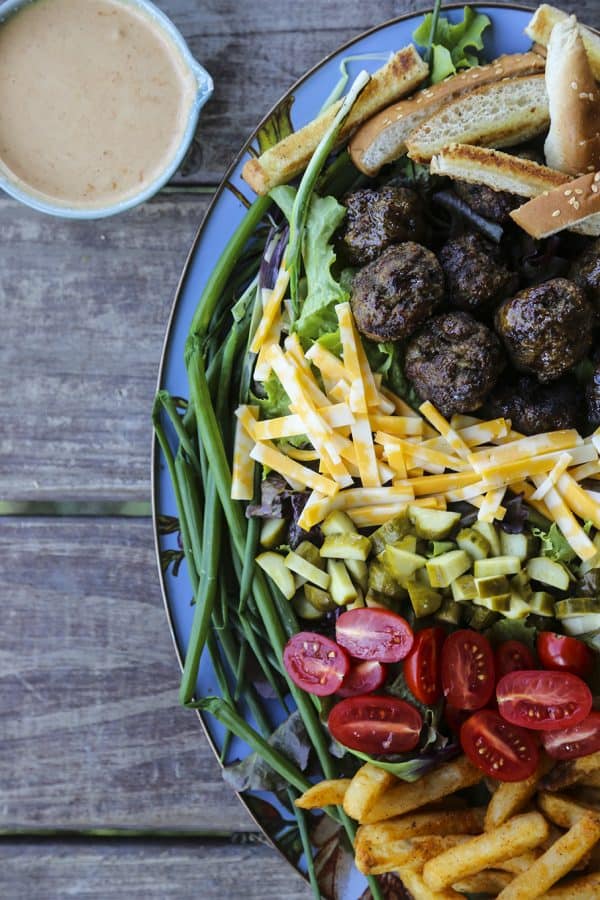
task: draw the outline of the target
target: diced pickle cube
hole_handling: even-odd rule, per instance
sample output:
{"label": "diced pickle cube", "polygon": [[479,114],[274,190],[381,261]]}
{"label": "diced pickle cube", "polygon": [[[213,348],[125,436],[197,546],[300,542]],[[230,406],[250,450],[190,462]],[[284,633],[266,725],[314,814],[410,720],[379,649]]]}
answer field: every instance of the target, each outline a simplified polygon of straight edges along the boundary
{"label": "diced pickle cube", "polygon": [[501,530],[500,535],[501,551],[504,556],[517,556],[522,563],[535,554],[539,543],[533,535],[527,532],[512,534]]}
{"label": "diced pickle cube", "polygon": [[310,620],[317,620],[322,618],[324,614],[322,610],[316,607],[308,601],[303,589],[297,591],[292,601],[293,606],[298,616],[303,619]]}
{"label": "diced pickle cube", "polygon": [[508,611],[503,612],[504,617],[510,619],[521,619],[526,617],[530,611],[529,604],[518,594],[512,592],[510,599],[510,607]]}
{"label": "diced pickle cube", "polygon": [[467,602],[473,600],[479,596],[477,590],[474,577],[468,573],[459,577],[453,581],[451,586],[453,599],[458,602]]}
{"label": "diced pickle cube", "polygon": [[294,596],[296,591],[296,587],[293,573],[285,564],[283,556],[273,551],[267,551],[256,556],[256,562],[269,576],[286,598],[290,601]]}
{"label": "diced pickle cube", "polygon": [[353,584],[344,563],[340,560],[334,559],[329,559],[327,565],[328,572],[330,576],[329,593],[337,606],[344,606],[356,600],[357,596],[357,589]]}
{"label": "diced pickle cube", "polygon": [[408,534],[398,541],[393,543],[392,547],[393,546],[399,549],[404,550],[411,553],[417,553],[417,536],[412,534]]}
{"label": "diced pickle cube", "polygon": [[356,559],[347,558],[344,561],[350,575],[355,584],[360,587],[363,592],[366,592],[368,588],[368,568],[367,563]]}
{"label": "diced pickle cube", "polygon": [[474,580],[478,598],[483,599],[492,597],[509,596],[511,591],[509,582],[506,576],[490,575],[492,576],[476,577]]}
{"label": "diced pickle cube", "polygon": [[569,585],[570,578],[568,572],[561,564],[546,557],[534,557],[527,562],[526,568],[529,575],[532,580],[557,588],[559,590],[567,590]]}
{"label": "diced pickle cube", "polygon": [[263,520],[260,535],[260,542],[261,546],[267,549],[272,549],[284,542],[287,529],[287,523],[286,519],[280,518],[268,518]]}
{"label": "diced pickle cube", "polygon": [[330,579],[328,573],[317,567],[294,551],[290,551],[285,559],[285,564],[287,568],[324,590],[328,590]]}
{"label": "diced pickle cube", "polygon": [[501,553],[501,547],[499,535],[497,530],[493,524],[478,520],[473,523],[473,529],[483,536],[487,541],[490,546],[492,556],[499,556]]}
{"label": "diced pickle cube", "polygon": [[527,599],[530,611],[540,616],[553,617],[555,613],[554,608],[554,597],[550,594],[543,591],[533,592]]}
{"label": "diced pickle cube", "polygon": [[371,539],[373,552],[377,554],[383,550],[387,544],[397,542],[412,530],[407,510],[404,510],[386,522],[371,534]]}
{"label": "diced pickle cube", "polygon": [[444,599],[439,609],[434,616],[436,620],[443,623],[453,625],[460,625],[462,619],[463,605],[450,598],[444,598]]}
{"label": "diced pickle cube", "polygon": [[450,586],[454,580],[469,570],[471,566],[471,559],[468,554],[461,550],[454,550],[431,559],[426,562],[426,566],[431,586],[435,588],[440,587],[444,588]]}
{"label": "diced pickle cube", "polygon": [[455,549],[457,549],[457,544],[452,541],[429,541],[427,547],[427,556],[431,558],[437,556]]}
{"label": "diced pickle cube", "polygon": [[316,545],[309,541],[302,541],[294,551],[300,556],[309,562],[314,566],[323,570],[325,569],[325,562],[322,558]]}
{"label": "diced pickle cube", "polygon": [[325,518],[320,527],[323,534],[327,536],[333,534],[352,533],[356,533],[357,530],[353,522],[347,514],[340,510],[334,510]]}
{"label": "diced pickle cube", "polygon": [[403,596],[404,592],[400,584],[393,578],[389,574],[380,560],[376,559],[371,561],[369,568],[369,578],[368,585],[369,589],[389,597],[395,598],[399,598]]}
{"label": "diced pickle cube", "polygon": [[457,534],[457,541],[458,547],[466,552],[475,560],[481,560],[488,556],[490,552],[490,545],[486,538],[473,528],[464,528]]}
{"label": "diced pickle cube", "polygon": [[409,515],[410,519],[414,525],[417,535],[422,538],[432,540],[438,540],[447,537],[454,527],[460,520],[460,513],[442,510],[430,509],[411,505],[409,508]]}
{"label": "diced pickle cube", "polygon": [[477,560],[474,563],[474,573],[476,577],[515,575],[521,571],[521,566],[519,558],[515,556],[497,556],[499,557]]}
{"label": "diced pickle cube", "polygon": [[382,557],[384,567],[391,577],[400,582],[407,579],[411,578],[415,571],[425,565],[426,557],[400,549],[394,545],[388,545],[383,552]]}
{"label": "diced pickle cube", "polygon": [[407,588],[412,606],[416,617],[419,618],[431,615],[437,611],[442,603],[442,595],[434,590],[419,582],[410,579],[407,583]]}
{"label": "diced pickle cube", "polygon": [[595,615],[600,613],[600,598],[590,597],[571,597],[555,602],[555,615],[557,619],[562,619],[571,616]]}
{"label": "diced pickle cube", "polygon": [[304,593],[307,600],[312,605],[318,609],[323,613],[333,610],[336,605],[331,596],[327,591],[313,585],[307,583],[304,587]]}
{"label": "diced pickle cube", "polygon": [[345,533],[343,534],[333,534],[326,537],[320,551],[321,556],[328,559],[354,559],[364,561],[368,558],[371,548],[371,542],[368,537],[354,533]]}

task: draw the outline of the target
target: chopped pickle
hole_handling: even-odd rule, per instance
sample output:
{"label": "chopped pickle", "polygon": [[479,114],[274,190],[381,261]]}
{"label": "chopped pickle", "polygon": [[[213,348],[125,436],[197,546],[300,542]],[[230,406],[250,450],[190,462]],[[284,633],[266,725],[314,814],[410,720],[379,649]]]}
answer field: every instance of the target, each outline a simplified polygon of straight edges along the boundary
{"label": "chopped pickle", "polygon": [[511,593],[505,593],[507,594],[488,597],[476,598],[473,600],[473,604],[491,611],[503,614],[505,614],[510,610],[511,604]]}
{"label": "chopped pickle", "polygon": [[530,596],[527,599],[529,607],[531,613],[535,613],[539,616],[550,617],[554,617],[554,597],[549,593],[542,591],[532,592]]}
{"label": "chopped pickle", "polygon": [[356,609],[365,607],[365,597],[363,592],[360,587],[355,585],[357,591],[357,595],[356,600],[353,601],[346,606],[346,610]]}
{"label": "chopped pickle", "polygon": [[501,548],[500,539],[497,530],[493,524],[477,520],[473,524],[473,529],[484,537],[487,541],[490,547],[491,552],[493,556],[498,556],[502,553]]}
{"label": "chopped pickle", "polygon": [[454,527],[460,520],[460,513],[414,506],[409,506],[409,515],[410,519],[414,525],[417,535],[422,538],[432,540],[438,540],[447,537]]}
{"label": "chopped pickle", "polygon": [[458,602],[465,602],[473,600],[479,596],[476,587],[474,577],[468,573],[459,577],[453,581],[451,587],[453,599]]}
{"label": "chopped pickle", "polygon": [[386,545],[396,542],[412,531],[412,527],[409,518],[407,510],[404,510],[386,522],[371,534],[371,539],[373,552],[377,554],[384,550]]}
{"label": "chopped pickle", "polygon": [[409,580],[406,585],[412,606],[416,617],[421,618],[433,614],[438,610],[442,603],[442,595],[425,585],[414,580]]}
{"label": "chopped pickle", "polygon": [[531,579],[556,588],[560,590],[568,590],[570,578],[568,572],[561,564],[546,557],[535,557],[530,559],[527,563],[526,569]]}
{"label": "chopped pickle", "polygon": [[256,562],[269,576],[286,598],[290,600],[294,597],[296,590],[296,586],[293,573],[286,565],[283,556],[273,551],[267,551],[256,556]]}
{"label": "chopped pickle", "polygon": [[420,555],[403,550],[394,545],[388,545],[382,555],[382,559],[384,567],[391,577],[400,582],[407,579],[411,578],[415,571],[425,565],[427,559]]}
{"label": "chopped pickle", "polygon": [[503,612],[504,617],[510,619],[524,619],[530,612],[529,604],[518,594],[513,592],[510,597],[510,607],[508,611]]}
{"label": "chopped pickle", "polygon": [[355,585],[359,586],[364,593],[368,588],[368,568],[367,563],[361,560],[351,559],[345,559],[345,564]]}
{"label": "chopped pickle", "polygon": [[268,518],[263,520],[259,539],[261,546],[267,549],[272,549],[284,542],[287,530],[287,521],[282,518]]}
{"label": "chopped pickle", "polygon": [[517,557],[522,563],[534,555],[537,551],[539,543],[533,535],[527,532],[513,534],[500,530],[500,536],[501,550],[503,555]]}
{"label": "chopped pickle", "polygon": [[479,631],[481,631],[492,626],[498,619],[498,614],[493,611],[480,606],[477,606],[472,609],[468,622],[469,627]]}
{"label": "chopped pickle", "polygon": [[435,615],[435,619],[440,622],[455,625],[460,625],[462,617],[463,605],[455,601],[451,598],[444,598],[442,603]]}
{"label": "chopped pickle", "polygon": [[292,601],[293,606],[295,611],[300,618],[308,620],[316,620],[322,618],[324,614],[324,612],[309,602],[303,590],[298,590]]}
{"label": "chopped pickle", "polygon": [[582,576],[586,574],[593,569],[600,568],[600,530],[591,541],[596,549],[596,554],[589,559],[581,562],[579,571]]}
{"label": "chopped pickle", "polygon": [[394,578],[390,576],[380,560],[376,559],[369,564],[369,576],[368,585],[369,589],[390,597],[399,597],[403,596],[404,592],[400,584]]}
{"label": "chopped pickle", "polygon": [[311,563],[314,566],[323,570],[325,569],[325,563],[320,554],[318,548],[311,541],[302,541],[297,547],[295,552],[304,559]]}
{"label": "chopped pickle", "polygon": [[364,561],[368,558],[371,548],[371,542],[368,537],[354,533],[348,533],[328,535],[325,539],[320,551],[321,556],[328,559],[354,559]]}
{"label": "chopped pickle", "polygon": [[369,588],[364,598],[366,606],[370,608],[380,608],[389,609],[391,606],[391,598],[380,592]]}
{"label": "chopped pickle", "polygon": [[327,536],[333,534],[352,533],[356,533],[357,530],[351,518],[344,512],[340,510],[334,510],[325,518],[320,527],[323,534]]}
{"label": "chopped pickle", "polygon": [[293,572],[310,582],[311,582],[326,591],[329,586],[330,579],[328,573],[317,567],[294,551],[290,551],[285,558],[285,565]]}
{"label": "chopped pickle", "polygon": [[509,597],[511,592],[509,581],[504,575],[489,575],[491,576],[475,577],[474,581],[477,593],[477,598],[481,599],[503,597]]}
{"label": "chopped pickle", "polygon": [[344,606],[356,600],[357,596],[357,590],[351,580],[343,561],[335,559],[329,559],[327,565],[328,572],[330,576],[329,593],[337,606]]}
{"label": "chopped pickle", "polygon": [[511,586],[514,591],[521,594],[524,597],[528,597],[532,591],[530,584],[530,577],[527,571],[521,571],[510,579]]}
{"label": "chopped pickle", "polygon": [[591,597],[569,597],[569,598],[555,602],[555,614],[556,618],[561,619],[571,616],[592,615],[600,614],[600,599]]}
{"label": "chopped pickle", "polygon": [[434,557],[458,548],[457,544],[452,541],[429,541],[427,547],[427,557]]}
{"label": "chopped pickle", "polygon": [[323,613],[335,609],[336,605],[331,596],[328,592],[320,588],[310,584],[306,584],[304,587],[304,593],[307,601]]}
{"label": "chopped pickle", "polygon": [[[572,636],[589,635],[594,632],[600,633],[600,613],[589,614],[569,616],[565,618],[561,618],[561,625],[566,634]],[[596,643],[596,649],[600,649]]]}
{"label": "chopped pickle", "polygon": [[431,586],[435,588],[440,587],[449,587],[455,579],[469,570],[471,566],[471,559],[468,554],[461,550],[454,550],[431,559],[426,562],[426,566]]}
{"label": "chopped pickle", "polygon": [[489,555],[491,548],[489,543],[485,537],[473,528],[464,528],[457,534],[457,541],[458,547],[466,552],[475,560],[480,560],[485,558]]}
{"label": "chopped pickle", "polygon": [[475,577],[514,575],[518,574],[521,570],[521,566],[519,558],[515,556],[499,556],[491,558],[478,560],[474,561],[474,573]]}
{"label": "chopped pickle", "polygon": [[404,550],[411,553],[417,553],[417,537],[412,534],[406,534],[402,539],[398,541],[393,543],[393,546],[399,549]]}

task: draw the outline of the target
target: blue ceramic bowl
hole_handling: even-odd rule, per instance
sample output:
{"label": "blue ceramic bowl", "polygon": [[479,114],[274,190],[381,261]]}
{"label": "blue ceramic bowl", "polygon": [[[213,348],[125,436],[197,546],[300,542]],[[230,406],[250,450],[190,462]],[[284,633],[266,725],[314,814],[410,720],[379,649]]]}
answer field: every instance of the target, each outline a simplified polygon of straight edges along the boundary
{"label": "blue ceramic bowl", "polygon": [[[153,196],[174,174],[182,162],[193,138],[198,122],[200,111],[213,92],[213,81],[210,75],[193,57],[182,35],[167,16],[149,0],[120,0],[123,4],[137,7],[149,16],[178,50],[184,63],[196,81],[197,86],[195,98],[190,108],[186,127],[180,144],[173,156],[168,160],[162,172],[151,184],[147,185],[138,193],[110,206],[90,208],[78,207],[45,198],[33,190],[28,191],[20,179],[13,178],[7,171],[0,171],[0,188],[19,201],[41,212],[64,218],[75,219],[97,219],[120,213],[144,202]],[[0,5],[0,23],[22,7],[32,0],[4,0]]]}

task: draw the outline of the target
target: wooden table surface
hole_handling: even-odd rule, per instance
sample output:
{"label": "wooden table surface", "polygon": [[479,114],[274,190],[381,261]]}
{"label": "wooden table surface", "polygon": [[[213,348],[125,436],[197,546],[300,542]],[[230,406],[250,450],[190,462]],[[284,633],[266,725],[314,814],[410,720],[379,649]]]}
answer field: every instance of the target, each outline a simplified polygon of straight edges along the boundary
{"label": "wooden table surface", "polygon": [[[159,0],[215,79],[215,95],[203,112],[195,150],[173,185],[140,208],[108,220],[72,223],[41,216],[3,195],[0,199],[1,276],[0,399],[0,570],[2,626],[0,630],[0,896],[6,900],[49,900],[71,896],[91,898],[247,898],[300,900],[311,894],[298,875],[262,840],[244,808],[225,785],[194,713],[177,707],[178,670],[160,597],[149,514],[150,412],[165,326],[182,265],[215,186],[258,120],[295,79],[341,43],[382,20],[422,7],[419,1],[262,0],[261,4],[216,0]],[[599,0],[562,3],[595,27],[600,26]]]}

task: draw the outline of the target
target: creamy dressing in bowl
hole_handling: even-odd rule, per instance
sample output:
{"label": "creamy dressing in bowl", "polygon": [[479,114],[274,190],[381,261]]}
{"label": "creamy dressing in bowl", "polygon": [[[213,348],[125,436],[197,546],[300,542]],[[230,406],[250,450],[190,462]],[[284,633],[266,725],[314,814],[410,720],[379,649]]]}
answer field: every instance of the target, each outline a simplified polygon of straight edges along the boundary
{"label": "creamy dressing in bowl", "polygon": [[137,203],[162,183],[186,151],[200,107],[213,87],[209,76],[193,61],[173,26],[150,4],[120,0],[33,0],[20,6],[0,24],[0,180],[12,194],[37,199],[36,207],[61,213],[61,208],[69,208],[72,213],[106,214]]}

